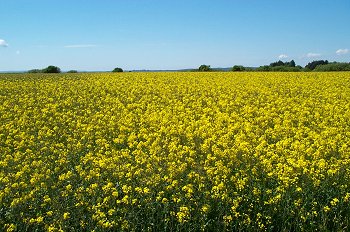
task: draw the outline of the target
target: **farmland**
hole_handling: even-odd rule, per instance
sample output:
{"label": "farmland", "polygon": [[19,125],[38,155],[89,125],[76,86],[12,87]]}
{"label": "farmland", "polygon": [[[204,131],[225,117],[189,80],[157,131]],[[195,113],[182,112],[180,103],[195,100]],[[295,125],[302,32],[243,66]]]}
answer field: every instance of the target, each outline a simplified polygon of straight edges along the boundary
{"label": "farmland", "polygon": [[187,73],[150,73],[32,74],[1,74],[0,80],[0,230],[15,231],[87,231],[91,230],[140,231],[260,231],[301,231],[350,230],[350,72],[326,73]]}

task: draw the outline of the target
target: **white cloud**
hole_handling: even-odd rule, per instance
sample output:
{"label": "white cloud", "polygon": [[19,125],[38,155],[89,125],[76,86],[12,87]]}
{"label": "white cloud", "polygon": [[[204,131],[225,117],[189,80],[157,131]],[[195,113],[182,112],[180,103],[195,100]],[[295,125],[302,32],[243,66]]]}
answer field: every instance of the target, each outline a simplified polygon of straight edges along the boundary
{"label": "white cloud", "polygon": [[280,59],[284,59],[288,58],[288,55],[284,54],[282,54],[277,57]]}
{"label": "white cloud", "polygon": [[315,57],[319,57],[322,55],[318,53],[309,53],[305,55],[307,56],[305,57],[311,58]]}
{"label": "white cloud", "polygon": [[3,47],[8,47],[8,45],[6,41],[2,39],[0,39],[0,46]]}
{"label": "white cloud", "polygon": [[337,55],[344,55],[349,53],[350,51],[349,49],[338,49],[336,52]]}
{"label": "white cloud", "polygon": [[66,48],[86,48],[97,47],[97,45],[89,44],[79,44],[75,45],[69,45],[63,46]]}

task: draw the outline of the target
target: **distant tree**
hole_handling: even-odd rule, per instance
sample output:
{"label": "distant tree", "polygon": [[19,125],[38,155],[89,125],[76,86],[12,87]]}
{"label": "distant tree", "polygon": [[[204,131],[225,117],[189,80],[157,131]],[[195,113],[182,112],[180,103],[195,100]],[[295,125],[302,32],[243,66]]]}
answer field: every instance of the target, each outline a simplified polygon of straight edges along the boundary
{"label": "distant tree", "polygon": [[297,67],[281,66],[275,66],[277,67],[273,67],[272,66],[271,71],[278,72],[298,72],[302,71],[302,68],[301,67]]}
{"label": "distant tree", "polygon": [[265,66],[261,66],[254,70],[257,71],[266,72],[271,71],[271,67],[267,65],[263,65]]}
{"label": "distant tree", "polygon": [[285,63],[283,61],[279,60],[279,61],[271,63],[270,66],[271,67],[281,66],[285,66]]}
{"label": "distant tree", "polygon": [[254,71],[257,69],[253,67],[244,67],[245,71],[250,72]]}
{"label": "distant tree", "polygon": [[237,72],[244,71],[245,71],[245,67],[241,65],[236,65],[232,67],[231,71]]}
{"label": "distant tree", "polygon": [[312,71],[321,72],[340,71],[350,71],[350,63],[342,63],[335,62],[331,63],[323,65],[319,65]]}
{"label": "distant tree", "polygon": [[60,73],[61,71],[59,67],[55,66],[49,66],[41,71],[44,73]]}
{"label": "distant tree", "polygon": [[293,60],[292,60],[289,62],[284,62],[280,60],[279,61],[271,63],[269,66],[272,67],[278,67],[282,66],[287,67],[295,67],[296,65],[295,61]]}
{"label": "distant tree", "polygon": [[296,64],[294,60],[291,60],[289,63],[289,67],[296,67]]}
{"label": "distant tree", "polygon": [[111,72],[123,72],[123,69],[118,67],[116,68]]}
{"label": "distant tree", "polygon": [[67,71],[67,73],[78,73],[78,71],[76,70],[71,70]]}
{"label": "distant tree", "polygon": [[307,64],[305,67],[306,70],[313,70],[319,65],[325,65],[329,63],[328,60],[316,60],[318,61],[313,61]]}
{"label": "distant tree", "polygon": [[211,71],[210,65],[203,65],[205,64],[201,65],[198,69],[198,71],[202,72],[206,72]]}
{"label": "distant tree", "polygon": [[28,73],[42,73],[42,70],[38,69],[31,69],[33,70],[29,70]]}

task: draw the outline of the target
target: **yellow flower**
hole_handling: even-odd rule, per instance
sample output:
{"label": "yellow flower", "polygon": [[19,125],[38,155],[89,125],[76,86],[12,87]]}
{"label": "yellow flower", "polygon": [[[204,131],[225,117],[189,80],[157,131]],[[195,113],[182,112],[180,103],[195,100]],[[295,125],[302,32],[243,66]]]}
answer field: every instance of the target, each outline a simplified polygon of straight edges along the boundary
{"label": "yellow flower", "polygon": [[[51,75],[37,74],[0,74],[0,203],[6,217],[0,230],[21,231],[27,228],[43,228],[49,231],[62,231],[70,227],[90,231],[110,230],[115,231],[154,230],[159,224],[137,223],[149,213],[156,212],[151,220],[167,226],[167,230],[210,230],[214,224],[224,224],[226,230],[264,230],[281,228],[284,220],[291,221],[290,228],[308,229],[308,224],[296,225],[300,221],[312,221],[318,226],[320,218],[319,207],[324,214],[332,212],[336,216],[347,210],[350,195],[347,180],[349,165],[350,73],[272,73],[251,72],[247,73],[221,72],[199,73],[192,72],[156,73],[144,73],[136,72],[119,75],[104,73],[91,73]],[[333,194],[326,206],[317,198],[312,198],[313,192],[326,193],[331,188]],[[73,214],[69,211],[84,212],[82,217],[72,220]],[[346,220],[338,220],[339,228],[348,228]],[[323,224],[328,224],[335,217],[322,217]],[[285,210],[279,222],[275,221],[275,214]],[[209,216],[218,220],[203,220]]]}
{"label": "yellow flower", "polygon": [[327,212],[331,210],[328,206],[324,206],[323,209],[326,213]]}
{"label": "yellow flower", "polygon": [[5,224],[5,229],[7,227],[6,231],[9,232],[10,232],[16,231],[17,226],[14,224]]}
{"label": "yellow flower", "polygon": [[206,205],[203,205],[201,210],[203,213],[207,213],[209,210],[209,205],[205,204]]}
{"label": "yellow flower", "polygon": [[146,187],[143,189],[143,192],[146,194],[150,193],[150,189]]}
{"label": "yellow flower", "polygon": [[229,224],[232,220],[233,219],[231,215],[227,215],[229,216],[226,215],[222,217],[224,218],[223,219],[226,224]]}
{"label": "yellow flower", "polygon": [[332,206],[336,206],[339,201],[337,198],[334,198],[330,203]]}
{"label": "yellow flower", "polygon": [[183,223],[187,221],[189,216],[189,211],[188,207],[184,206],[183,206],[179,208],[181,209],[180,210],[177,214],[178,221],[181,223]]}
{"label": "yellow flower", "polygon": [[66,220],[70,218],[70,213],[69,212],[65,212],[63,215],[64,220]]}
{"label": "yellow flower", "polygon": [[43,219],[45,219],[41,216],[40,216],[36,219],[37,223],[39,223],[43,222]]}

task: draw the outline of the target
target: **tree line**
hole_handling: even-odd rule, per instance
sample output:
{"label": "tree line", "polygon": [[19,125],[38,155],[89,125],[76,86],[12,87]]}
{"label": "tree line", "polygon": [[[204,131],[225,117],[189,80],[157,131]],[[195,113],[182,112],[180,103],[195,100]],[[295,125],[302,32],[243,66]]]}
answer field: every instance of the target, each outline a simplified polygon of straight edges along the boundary
{"label": "tree line", "polygon": [[[294,60],[284,62],[280,60],[266,65],[264,65],[257,68],[247,67],[240,65],[236,65],[232,67],[229,71],[238,72],[247,72],[251,71],[264,72],[302,72],[300,71],[308,72],[313,71],[318,72],[341,71],[350,71],[350,63],[342,62],[330,62],[327,60],[318,60],[310,62],[304,67],[297,65]],[[46,68],[42,69],[33,69],[28,71],[28,73],[61,73],[61,69],[59,67],[50,65]],[[204,65],[200,65],[198,69],[194,69],[189,71],[198,72],[223,71],[222,69],[213,69],[208,65],[202,64]],[[112,72],[123,72],[124,70],[118,67],[112,70]],[[77,73],[77,70],[71,70],[66,73]]]}
{"label": "tree line", "polygon": [[[317,72],[338,71],[350,71],[350,63],[342,62],[330,62],[327,60],[318,60],[310,62],[304,67],[297,65],[294,60],[284,62],[280,60],[266,65],[264,65],[257,68],[247,67],[240,65],[236,65],[232,67],[230,71],[239,72],[247,71],[274,72],[299,72],[303,71],[306,72],[313,71]],[[221,70],[213,69],[208,65],[202,65],[197,69],[192,71],[208,72],[209,71],[219,71]]]}
{"label": "tree line", "polygon": [[[51,65],[43,69],[33,69],[28,71],[28,73],[61,73],[61,69],[60,68],[56,66]],[[112,72],[123,72],[123,69],[118,67],[114,69],[113,68]],[[76,70],[70,70],[65,73],[78,73],[78,71]]]}
{"label": "tree line", "polygon": [[28,73],[61,73],[61,69],[59,67],[55,66],[51,66],[53,65],[46,67],[48,68],[40,69],[33,69],[28,71]]}

